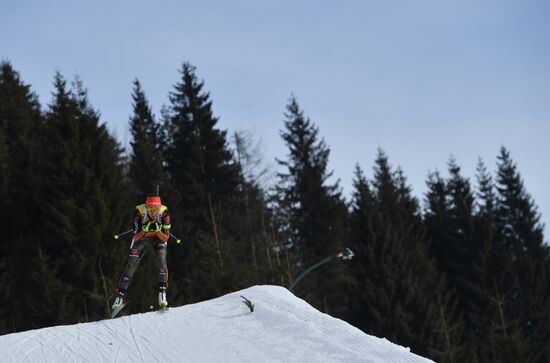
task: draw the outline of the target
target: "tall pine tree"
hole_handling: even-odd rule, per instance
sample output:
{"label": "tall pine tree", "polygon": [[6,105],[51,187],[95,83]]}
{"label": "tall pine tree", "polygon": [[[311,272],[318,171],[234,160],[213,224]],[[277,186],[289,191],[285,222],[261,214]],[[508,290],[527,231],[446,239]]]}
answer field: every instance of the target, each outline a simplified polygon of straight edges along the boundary
{"label": "tall pine tree", "polygon": [[[279,165],[285,170],[278,174],[280,182],[277,188],[278,201],[283,217],[283,226],[287,245],[295,256],[297,262],[296,271],[300,271],[310,267],[328,256],[337,254],[344,246],[346,239],[347,219],[346,206],[341,196],[338,183],[331,184],[328,180],[332,173],[327,171],[328,161],[330,151],[324,141],[319,139],[318,130],[304,114],[297,102],[292,96],[287,106],[285,129],[280,133],[289,151],[287,160],[278,160]],[[340,283],[345,278],[340,261],[323,266],[321,271],[314,272],[298,285],[297,292],[305,296],[307,301],[324,311],[341,310],[342,294]]]}
{"label": "tall pine tree", "polygon": [[21,309],[23,297],[30,288],[26,281],[29,264],[26,253],[20,251],[32,251],[32,242],[36,236],[35,226],[39,217],[37,214],[36,193],[37,176],[35,171],[41,149],[37,139],[41,131],[41,113],[37,96],[30,90],[30,86],[23,83],[19,75],[8,62],[0,62],[0,143],[0,166],[1,170],[0,183],[0,219],[9,221],[16,216],[17,222],[10,227],[10,233],[4,235],[0,240],[0,278],[3,287],[0,292],[0,332],[17,331],[33,327],[27,314]]}
{"label": "tall pine tree", "polygon": [[[171,195],[172,189],[169,184],[163,167],[160,138],[160,125],[155,119],[150,106],[140,82],[136,79],[133,83],[132,105],[133,111],[129,124],[132,137],[128,171],[129,183],[132,187],[132,205],[128,206],[127,213],[128,224],[130,224],[133,211],[131,207],[142,203],[147,195],[156,192],[158,186],[162,195]],[[133,279],[132,285],[128,292],[129,298],[133,303],[129,308],[136,312],[144,311],[156,301],[156,293],[158,285],[158,272],[156,268],[155,255],[147,250]]]}
{"label": "tall pine tree", "polygon": [[351,231],[353,248],[357,251],[356,257],[351,263],[355,279],[355,289],[351,322],[366,332],[379,336],[383,336],[399,344],[409,346],[417,353],[433,357],[441,361],[458,361],[461,353],[460,333],[452,332],[460,329],[460,323],[455,320],[453,307],[435,268],[435,263],[430,256],[427,241],[424,234],[418,202],[412,195],[401,170],[392,171],[385,153],[379,151],[376,161],[372,186],[368,182],[359,168],[356,172],[355,187],[353,203]]}
{"label": "tall pine tree", "polygon": [[198,80],[193,66],[185,62],[181,69],[181,78],[170,94],[170,106],[164,124],[164,159],[173,184],[177,192],[175,208],[180,212],[176,214],[174,226],[179,233],[185,235],[185,248],[173,250],[173,261],[178,261],[172,265],[173,290],[176,301],[186,302],[215,296],[235,287],[235,273],[231,270],[234,260],[232,254],[238,242],[231,241],[231,206],[235,203],[239,175],[226,141],[226,132],[217,128],[218,119],[213,114],[209,94],[203,91],[204,82]]}
{"label": "tall pine tree", "polygon": [[[125,246],[112,242],[112,233],[122,226],[123,208],[128,202],[122,177],[122,163],[120,147],[110,134],[104,124],[99,124],[99,114],[90,106],[86,92],[78,78],[71,90],[67,89],[66,82],[61,75],[57,73],[54,83],[55,87],[54,98],[47,113],[42,153],[44,158],[41,165],[40,174],[46,177],[42,180],[39,200],[40,224],[40,237],[36,240],[40,270],[36,274],[49,269],[48,279],[50,286],[37,286],[37,298],[56,299],[49,304],[50,310],[44,318],[57,324],[89,320],[104,316],[108,306],[109,294],[113,289],[124,255]],[[50,264],[54,268],[48,269],[46,264]],[[40,284],[40,279],[34,284]]]}
{"label": "tall pine tree", "polygon": [[508,284],[503,283],[499,288],[502,298],[503,310],[513,317],[517,319],[517,324],[509,327],[503,326],[505,335],[518,335],[523,342],[517,345],[516,350],[511,352],[524,361],[545,362],[550,360],[548,344],[550,340],[550,290],[548,284],[550,280],[549,269],[550,260],[549,255],[549,247],[543,243],[543,227],[540,221],[540,216],[532,198],[525,189],[524,184],[515,164],[511,159],[509,151],[503,147],[498,157],[498,168],[496,181],[498,194],[497,209],[498,245],[502,248],[506,249],[511,257],[512,279]]}
{"label": "tall pine tree", "polygon": [[148,194],[156,192],[156,185],[160,186],[164,184],[166,177],[163,169],[160,139],[160,124],[156,122],[150,106],[145,94],[139,81],[136,79],[133,83],[134,87],[132,96],[133,102],[133,113],[130,119],[130,129],[132,137],[132,141],[130,142],[131,150],[128,175],[134,188],[133,196],[136,202],[141,200]]}
{"label": "tall pine tree", "polygon": [[439,271],[445,276],[447,286],[458,299],[457,311],[464,320],[466,331],[467,352],[471,355],[467,359],[474,361],[479,357],[477,350],[484,345],[481,339],[479,330],[483,328],[482,322],[486,321],[481,306],[484,298],[487,250],[477,236],[476,221],[474,213],[475,199],[469,180],[463,177],[455,159],[451,158],[448,163],[449,178],[445,180],[437,173],[431,174],[428,181],[428,191],[426,200],[425,221],[426,228],[432,252],[437,262]]}
{"label": "tall pine tree", "polygon": [[474,355],[475,360],[481,362],[486,361],[503,362],[513,358],[515,353],[509,353],[522,344],[518,335],[509,330],[515,323],[514,318],[505,311],[505,306],[502,296],[501,287],[514,285],[515,281],[511,268],[511,256],[502,244],[497,243],[498,235],[496,220],[497,199],[493,177],[480,158],[477,168],[477,196],[475,212],[475,236],[477,243],[477,253],[473,266],[471,286],[470,302],[465,313],[469,316],[467,336],[470,350]]}

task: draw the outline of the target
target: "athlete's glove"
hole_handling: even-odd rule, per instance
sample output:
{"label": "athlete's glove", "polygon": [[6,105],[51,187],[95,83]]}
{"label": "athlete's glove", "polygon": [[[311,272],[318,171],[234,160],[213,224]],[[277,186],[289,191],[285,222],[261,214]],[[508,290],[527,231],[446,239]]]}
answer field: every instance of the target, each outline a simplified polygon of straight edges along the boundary
{"label": "athlete's glove", "polygon": [[168,233],[158,232],[157,231],[157,236],[161,241],[166,242],[167,242],[170,236]]}

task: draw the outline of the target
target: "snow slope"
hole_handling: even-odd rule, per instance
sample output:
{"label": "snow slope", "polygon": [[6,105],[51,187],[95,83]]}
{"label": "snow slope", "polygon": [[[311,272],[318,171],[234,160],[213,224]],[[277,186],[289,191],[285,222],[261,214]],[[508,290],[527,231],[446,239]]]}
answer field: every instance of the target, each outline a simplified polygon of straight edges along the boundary
{"label": "snow slope", "polygon": [[[156,311],[96,322],[47,328],[0,336],[0,362],[222,362],[352,362],[385,363],[390,362],[409,363],[432,362],[410,352],[405,348],[366,334],[345,322],[320,312],[282,287],[270,286],[256,286],[208,301],[181,307],[175,307],[165,312]],[[250,299],[254,305],[254,312],[250,312],[240,295]]]}

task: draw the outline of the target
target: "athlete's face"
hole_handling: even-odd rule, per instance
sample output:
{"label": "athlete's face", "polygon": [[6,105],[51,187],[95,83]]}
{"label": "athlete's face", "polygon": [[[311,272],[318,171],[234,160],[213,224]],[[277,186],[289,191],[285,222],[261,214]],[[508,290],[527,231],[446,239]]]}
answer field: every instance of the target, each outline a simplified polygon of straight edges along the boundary
{"label": "athlete's face", "polygon": [[157,218],[159,212],[159,208],[155,208],[149,207],[146,209],[148,210],[148,214],[151,219],[153,219]]}

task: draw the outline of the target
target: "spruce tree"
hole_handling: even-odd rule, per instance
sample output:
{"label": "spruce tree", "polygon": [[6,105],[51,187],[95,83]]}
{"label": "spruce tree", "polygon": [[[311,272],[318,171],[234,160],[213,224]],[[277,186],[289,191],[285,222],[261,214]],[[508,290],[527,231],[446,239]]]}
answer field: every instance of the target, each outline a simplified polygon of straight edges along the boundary
{"label": "spruce tree", "polygon": [[[132,207],[143,203],[146,196],[157,191],[157,185],[162,196],[171,194],[172,189],[169,184],[163,168],[160,138],[160,125],[155,119],[150,106],[140,82],[136,78],[133,83],[132,105],[133,111],[129,124],[132,137],[128,171],[129,183],[132,187],[132,202],[127,209],[127,216],[129,223],[134,211]],[[158,285],[158,272],[156,268],[155,255],[147,250],[133,279],[132,285],[128,292],[128,297],[133,303],[129,308],[135,312],[144,311],[152,304],[156,304],[156,293]],[[168,212],[172,212],[170,208]]]}
{"label": "spruce tree", "polygon": [[[185,248],[172,250],[176,263],[172,265],[173,295],[178,302],[188,302],[215,296],[234,287],[234,272],[230,270],[235,258],[231,255],[237,242],[229,242],[233,237],[231,231],[231,207],[235,201],[238,182],[238,173],[226,140],[226,132],[217,128],[218,119],[213,114],[209,94],[203,91],[204,82],[198,80],[193,66],[185,62],[181,69],[181,78],[169,95],[170,105],[165,115],[163,145],[164,160],[177,194],[171,197],[178,212],[173,225],[179,233],[185,235]],[[204,273],[204,268],[211,272],[210,276]]]}
{"label": "spruce tree", "polygon": [[0,183],[0,217],[4,220],[11,220],[16,217],[18,222],[11,226],[10,233],[4,235],[0,242],[0,279],[3,283],[0,293],[0,321],[0,333],[17,331],[33,327],[31,317],[21,308],[23,297],[31,289],[27,282],[29,262],[27,254],[20,251],[32,251],[31,245],[36,236],[35,226],[39,217],[37,213],[36,192],[37,177],[35,171],[41,149],[37,139],[41,131],[41,113],[37,96],[32,92],[29,85],[23,83],[19,75],[8,62],[0,62],[0,143],[0,166],[1,170]]}
{"label": "spruce tree", "polygon": [[433,253],[437,260],[440,271],[445,274],[449,287],[457,291],[457,295],[465,298],[461,303],[461,310],[466,310],[464,305],[469,298],[468,293],[468,286],[474,277],[470,275],[474,270],[472,265],[477,248],[474,238],[474,218],[473,214],[474,198],[469,181],[460,175],[460,168],[453,157],[448,163],[450,178],[445,182],[437,175],[432,176],[429,182],[428,203],[429,207],[426,211],[425,219]]}
{"label": "spruce tree", "polygon": [[133,196],[136,202],[141,200],[148,194],[156,192],[156,186],[164,185],[165,177],[162,163],[161,146],[159,138],[160,128],[160,124],[156,122],[150,106],[145,94],[139,81],[136,79],[133,83],[134,87],[132,96],[133,102],[133,113],[130,119],[130,129],[132,137],[132,141],[130,142],[131,150],[128,175],[134,188]]}
{"label": "spruce tree", "polygon": [[[295,97],[291,97],[285,114],[284,129],[280,134],[289,150],[287,160],[277,160],[284,171],[277,174],[280,182],[277,187],[278,203],[284,217],[283,232],[286,242],[297,261],[296,271],[305,270],[328,256],[337,254],[344,246],[346,239],[346,216],[340,212],[346,209],[337,183],[329,184],[328,179],[332,174],[327,169],[330,150],[322,139],[319,139],[318,130],[300,109]],[[336,300],[341,299],[342,292],[340,282],[344,277],[340,267],[342,261],[335,261],[312,273],[297,286],[296,292],[305,297],[307,301],[323,311],[339,308]]]}
{"label": "spruce tree", "polygon": [[494,250],[493,245],[496,230],[495,219],[495,209],[496,197],[494,191],[494,182],[483,161],[479,159],[477,167],[477,186],[475,194],[473,243],[471,256],[469,279],[465,281],[467,295],[459,296],[463,302],[462,310],[467,324],[466,337],[469,351],[473,361],[484,361],[488,359],[488,347],[490,346],[488,338],[491,324],[492,306],[492,292],[494,285],[494,277],[498,272],[498,251]]}
{"label": "spruce tree", "polygon": [[524,184],[515,164],[511,159],[509,151],[503,147],[498,157],[498,168],[496,181],[498,194],[497,209],[498,245],[507,250],[511,258],[512,277],[508,283],[503,282],[499,290],[502,294],[503,309],[511,316],[517,319],[517,326],[510,328],[517,329],[517,334],[522,341],[514,352],[524,361],[543,362],[549,360],[548,343],[550,339],[550,312],[547,307],[550,303],[550,291],[547,284],[550,280],[549,269],[549,248],[543,243],[543,227],[540,221],[540,216],[532,198],[525,189]]}
{"label": "spruce tree", "polygon": [[509,152],[506,148],[501,148],[498,158],[497,188],[498,192],[498,216],[497,221],[501,229],[505,243],[513,253],[516,259],[520,260],[524,258],[546,258],[546,248],[543,243],[543,228],[540,222],[540,216],[532,198],[525,189],[522,178],[517,170],[516,164],[512,160]]}
{"label": "spruce tree", "polygon": [[425,224],[432,251],[438,263],[439,270],[446,278],[447,287],[451,290],[458,299],[457,312],[464,320],[466,332],[465,340],[468,346],[466,350],[471,355],[469,359],[475,361],[480,354],[478,350],[484,346],[483,337],[487,320],[485,306],[487,300],[486,291],[487,261],[489,251],[485,239],[481,238],[479,233],[483,233],[475,216],[475,198],[469,180],[463,177],[455,159],[451,158],[448,163],[449,177],[446,181],[436,173],[431,175],[428,181],[427,207],[425,211]]}
{"label": "spruce tree", "polygon": [[188,63],[184,63],[181,70],[181,81],[174,86],[174,90],[170,94],[170,117],[165,126],[165,132],[169,134],[169,138],[164,146],[167,167],[181,195],[181,203],[186,217],[191,218],[195,222],[204,222],[202,212],[205,208],[208,194],[215,200],[227,199],[235,190],[237,182],[237,176],[231,153],[228,148],[226,137],[226,132],[215,127],[219,119],[213,116],[212,103],[209,98],[209,94],[203,91],[204,82],[198,80],[195,74],[195,67]]}
{"label": "spruce tree", "polygon": [[66,82],[61,75],[57,74],[54,82],[55,90],[53,100],[46,115],[43,155],[40,174],[48,177],[41,181],[39,208],[42,220],[39,225],[41,233],[37,258],[41,264],[51,263],[53,267],[49,291],[42,285],[43,293],[57,296],[58,300],[47,319],[55,319],[57,324],[89,320],[104,316],[108,302],[108,294],[113,290],[127,247],[116,243],[112,239],[113,230],[117,231],[122,226],[123,208],[128,202],[122,182],[122,169],[121,150],[118,144],[109,134],[105,124],[99,124],[99,114],[90,106],[86,91],[77,78],[72,89],[67,89]]}
{"label": "spruce tree", "polygon": [[[376,208],[374,202],[374,196],[368,181],[359,165],[356,165],[355,172],[355,177],[353,183],[354,189],[353,193],[350,220],[350,246],[356,255],[350,262],[353,280],[352,297],[352,304],[350,314],[348,320],[354,325],[366,332],[374,332],[377,328],[372,328],[373,315],[368,307],[369,305],[370,296],[378,293],[379,287],[373,284],[372,263],[377,263],[378,261],[374,248],[377,237],[373,224],[377,222]],[[381,315],[377,314],[375,319],[382,319]]]}
{"label": "spruce tree", "polygon": [[461,329],[460,322],[456,320],[450,299],[443,288],[443,284],[437,273],[435,262],[430,256],[427,241],[424,234],[419,206],[411,191],[401,170],[392,171],[385,154],[380,150],[376,159],[374,179],[370,185],[359,169],[356,174],[351,230],[353,246],[357,252],[356,257],[351,263],[356,283],[353,307],[353,323],[368,333],[385,337],[398,344],[409,346],[417,353],[433,357],[440,361],[458,361],[461,353],[461,344],[460,335],[455,332]]}
{"label": "spruce tree", "polygon": [[432,174],[428,182],[429,191],[427,197],[428,208],[424,214],[433,252],[436,257],[441,272],[445,273],[452,289],[464,289],[463,281],[469,279],[471,256],[475,248],[473,240],[473,219],[474,197],[468,180],[461,176],[460,168],[452,157],[449,162],[449,169],[450,177],[446,182],[437,174]]}

